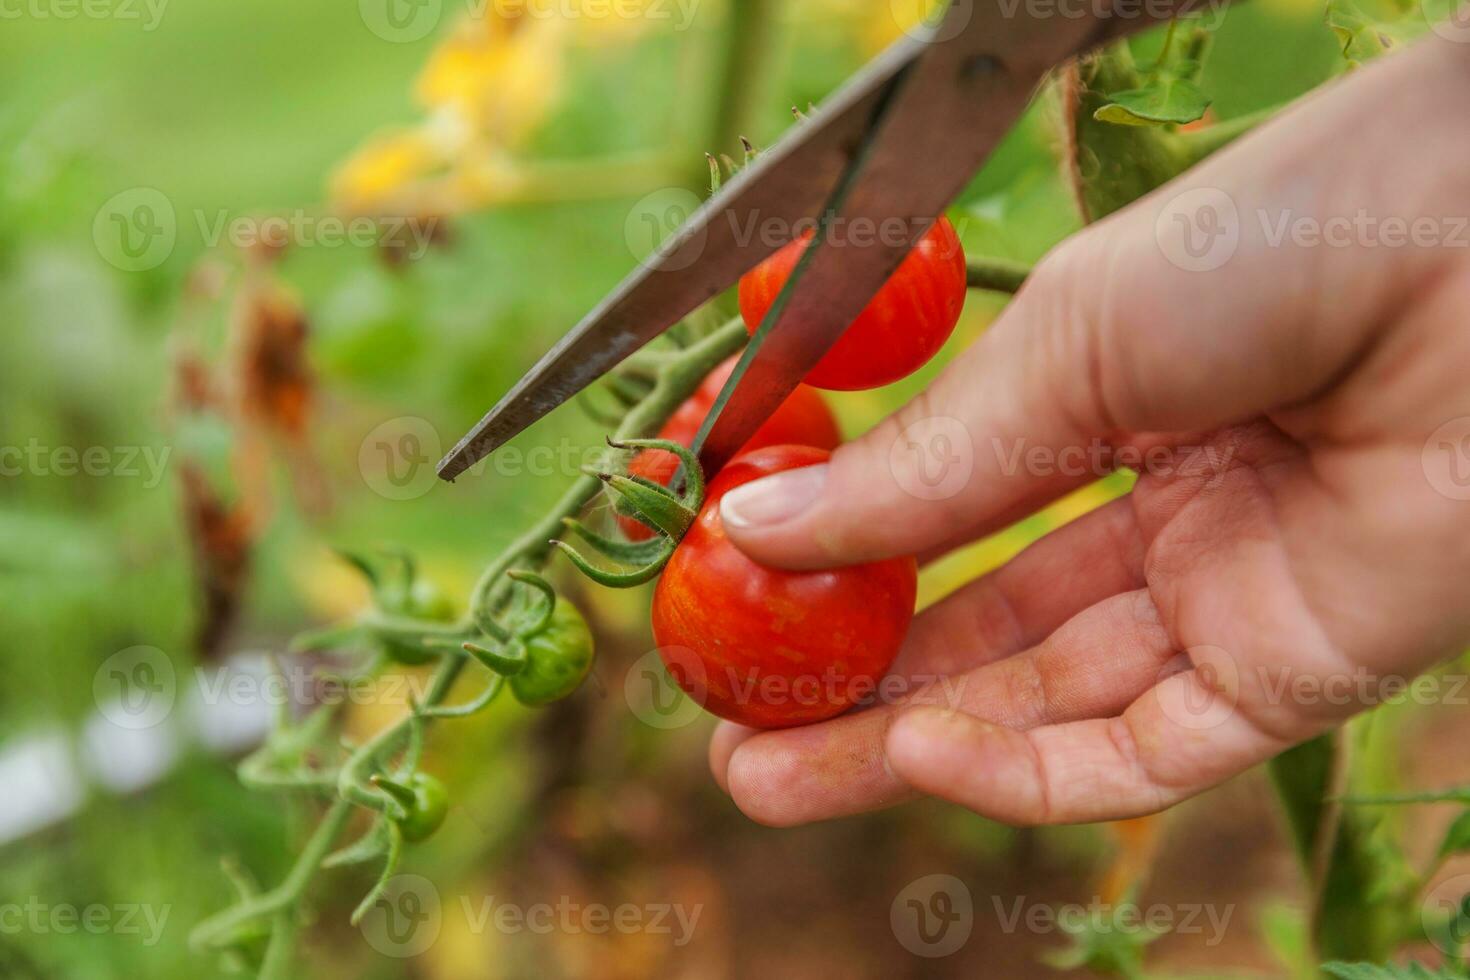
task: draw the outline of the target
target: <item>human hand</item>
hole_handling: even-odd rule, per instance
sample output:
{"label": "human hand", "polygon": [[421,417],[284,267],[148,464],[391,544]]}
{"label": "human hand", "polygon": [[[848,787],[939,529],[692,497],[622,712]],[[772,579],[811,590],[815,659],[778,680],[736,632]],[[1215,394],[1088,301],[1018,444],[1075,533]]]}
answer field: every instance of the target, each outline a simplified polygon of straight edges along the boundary
{"label": "human hand", "polygon": [[[939,678],[910,697],[805,728],[760,733],[724,722],[711,742],[712,771],[744,812],[779,826],[870,810],[929,793],[1009,824],[1115,819],[1160,810],[1322,731],[1374,702],[1390,681],[1413,676],[1470,642],[1470,274],[1470,170],[1470,48],[1433,39],[1326,88],[1167,186],[1067,241],[1046,258],[994,327],[914,401],[820,467],[773,476],[727,495],[721,513],[729,536],[757,561],[808,570],[912,553],[931,558],[998,529],[1102,474],[1026,463],[1037,446],[1060,463],[1104,445],[1113,465],[1143,458],[1132,493],[1064,527],[918,616],[893,671],[904,678]],[[924,483],[940,437],[951,437],[959,479]],[[1334,237],[1312,244],[1312,228]]]}

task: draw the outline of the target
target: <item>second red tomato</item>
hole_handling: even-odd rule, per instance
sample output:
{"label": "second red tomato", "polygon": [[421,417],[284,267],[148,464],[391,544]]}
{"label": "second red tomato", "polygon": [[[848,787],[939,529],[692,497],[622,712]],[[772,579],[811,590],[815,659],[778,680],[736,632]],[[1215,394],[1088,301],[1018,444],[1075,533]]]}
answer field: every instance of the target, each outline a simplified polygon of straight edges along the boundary
{"label": "second red tomato", "polygon": [[[883,386],[911,374],[934,356],[953,332],[963,307],[967,287],[965,257],[958,236],[948,218],[940,217],[841,337],[804,379],[813,386],[834,390],[860,390]],[[748,330],[754,334],[798,262],[809,236],[788,244],[740,279],[739,306]]]}
{"label": "second red tomato", "polygon": [[[818,391],[801,384],[741,449],[741,453],[773,445],[802,445],[827,450],[835,449],[841,443],[841,434],[835,418]],[[739,359],[732,357],[715,368],[696,391],[668,420],[658,434],[659,438],[690,445]],[[678,459],[670,453],[646,449],[633,458],[628,472],[667,486],[678,469]],[[654,532],[632,517],[618,517],[619,526],[627,537],[635,541],[647,540]]]}

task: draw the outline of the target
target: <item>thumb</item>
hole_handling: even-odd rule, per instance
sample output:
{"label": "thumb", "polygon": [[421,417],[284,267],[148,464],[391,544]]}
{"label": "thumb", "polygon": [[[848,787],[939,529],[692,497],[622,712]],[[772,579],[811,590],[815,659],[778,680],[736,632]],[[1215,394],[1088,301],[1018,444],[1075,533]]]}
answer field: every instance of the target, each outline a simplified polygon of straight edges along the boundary
{"label": "thumb", "polygon": [[[1364,241],[1339,248],[1277,232],[1281,218],[1324,226],[1364,210],[1402,217],[1448,214],[1470,187],[1442,161],[1463,158],[1470,148],[1462,53],[1437,40],[1376,64],[1314,95],[1189,173],[1066,242],[1046,258],[987,334],[949,366],[924,393],[820,466],[778,474],[740,487],[723,497],[720,514],[730,538],[756,561],[780,567],[821,568],[950,548],[1007,524],[1115,466],[1112,448],[1141,433],[1207,430],[1306,401],[1337,381],[1407,295],[1451,260],[1450,250],[1429,248],[1374,249]],[[1370,131],[1376,138],[1355,142],[1352,157],[1338,152],[1343,134]]]}

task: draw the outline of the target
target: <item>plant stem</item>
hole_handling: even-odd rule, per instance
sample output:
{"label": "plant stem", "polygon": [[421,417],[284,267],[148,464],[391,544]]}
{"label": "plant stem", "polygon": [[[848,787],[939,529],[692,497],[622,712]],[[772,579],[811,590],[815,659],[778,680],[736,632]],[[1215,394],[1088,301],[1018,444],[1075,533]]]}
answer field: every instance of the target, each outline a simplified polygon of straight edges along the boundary
{"label": "plant stem", "polygon": [[[712,334],[658,366],[654,387],[642,401],[628,412],[613,438],[617,441],[651,436],[698,386],[710,371],[744,344],[747,336],[742,320],[736,318],[723,325]],[[602,482],[594,476],[583,476],[574,483],[543,519],[526,532],[486,569],[472,593],[471,616],[476,621],[496,613],[510,583],[505,573],[520,564],[540,564],[550,553],[550,540],[562,534],[564,517],[574,516],[602,489]]]}
{"label": "plant stem", "polygon": [[[243,895],[240,902],[200,924],[190,937],[195,948],[229,947],[241,925],[269,916],[274,921],[259,980],[279,980],[289,975],[297,928],[296,919],[304,893],[348,821],[355,804],[383,813],[399,805],[369,782],[387,758],[407,746],[408,764],[416,754],[420,729],[436,717],[421,712],[443,705],[470,657],[462,650],[446,650],[420,705],[356,750],[339,771],[335,797],[285,879],[268,893]],[[514,582],[504,574],[518,566],[543,564],[550,552],[549,540],[562,531],[564,518],[573,517],[599,492],[603,483],[593,476],[580,477],[542,519],[508,547],[487,569],[475,587],[470,614],[457,624],[446,625],[380,617],[373,625],[385,629],[401,629],[448,638],[471,635],[502,609]],[[648,362],[654,367],[654,385],[647,395],[624,416],[613,439],[619,441],[651,436],[700,385],[709,371],[741,347],[747,337],[742,323],[737,317],[687,348]]]}
{"label": "plant stem", "polygon": [[1173,134],[1157,126],[1122,126],[1095,119],[1095,111],[1110,102],[1112,93],[1138,87],[1142,80],[1126,42],[1121,42],[1065,68],[1062,75],[1064,162],[1083,222],[1092,223],[1138,199],[1186,169],[1188,163]]}
{"label": "plant stem", "polygon": [[983,257],[970,259],[967,264],[967,288],[1010,293],[1017,292],[1033,268],[1023,263],[1000,258]]}
{"label": "plant stem", "polygon": [[766,77],[763,64],[772,48],[770,40],[775,21],[775,3],[771,0],[732,0],[727,4],[726,43],[718,105],[707,151],[717,154],[728,153],[740,160],[739,140],[742,135],[750,136],[757,121],[755,115],[762,94],[761,87]]}
{"label": "plant stem", "polygon": [[352,808],[346,800],[338,799],[331,804],[285,879],[276,888],[239,904],[200,924],[190,936],[191,945],[200,948],[227,945],[231,934],[236,928],[253,919],[278,913],[295,911],[307,886],[336,839],[345,827]]}
{"label": "plant stem", "polygon": [[1280,111],[1281,106],[1273,106],[1187,132],[1176,133],[1175,137],[1189,165],[1196,163],[1248,132]]}

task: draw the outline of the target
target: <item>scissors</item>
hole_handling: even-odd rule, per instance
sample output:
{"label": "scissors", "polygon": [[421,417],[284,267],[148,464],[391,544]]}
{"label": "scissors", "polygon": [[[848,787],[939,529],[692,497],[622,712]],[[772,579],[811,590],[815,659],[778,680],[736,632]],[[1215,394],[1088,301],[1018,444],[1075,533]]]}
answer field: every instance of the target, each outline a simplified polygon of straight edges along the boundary
{"label": "scissors", "polygon": [[[1048,3],[1041,13],[1030,0],[953,0],[941,18],[886,50],[689,216],[665,242],[540,360],[439,463],[438,475],[449,481],[616,366],[619,362],[728,287],[785,243],[749,230],[774,220],[787,229],[816,228],[810,245],[755,333],[692,445],[707,473],[720,469],[779,406],[842,334],[1023,113],[1037,87],[1052,68],[1093,48],[1198,9],[1213,0],[1094,0],[1069,8],[1065,2]],[[835,228],[892,228],[894,220],[906,222],[911,235],[874,234],[837,241]]]}

